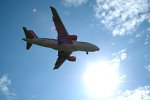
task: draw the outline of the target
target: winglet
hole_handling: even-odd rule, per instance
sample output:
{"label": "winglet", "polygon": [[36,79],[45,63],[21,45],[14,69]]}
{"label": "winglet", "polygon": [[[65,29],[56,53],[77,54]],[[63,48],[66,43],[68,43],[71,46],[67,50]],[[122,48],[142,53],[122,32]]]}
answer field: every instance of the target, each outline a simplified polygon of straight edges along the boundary
{"label": "winglet", "polygon": [[50,6],[48,6],[52,9],[56,9],[54,7]]}
{"label": "winglet", "polygon": [[53,70],[58,69],[54,67]]}

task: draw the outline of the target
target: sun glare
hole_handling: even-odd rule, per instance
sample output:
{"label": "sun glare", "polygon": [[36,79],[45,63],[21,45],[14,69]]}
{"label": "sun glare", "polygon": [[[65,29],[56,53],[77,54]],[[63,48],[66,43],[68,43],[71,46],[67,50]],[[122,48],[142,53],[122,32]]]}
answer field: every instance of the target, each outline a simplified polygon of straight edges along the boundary
{"label": "sun glare", "polygon": [[112,94],[113,91],[117,85],[118,81],[118,77],[116,71],[116,69],[114,68],[106,62],[101,62],[99,63],[90,65],[84,76],[84,81],[88,89],[91,94],[97,97],[106,97]]}

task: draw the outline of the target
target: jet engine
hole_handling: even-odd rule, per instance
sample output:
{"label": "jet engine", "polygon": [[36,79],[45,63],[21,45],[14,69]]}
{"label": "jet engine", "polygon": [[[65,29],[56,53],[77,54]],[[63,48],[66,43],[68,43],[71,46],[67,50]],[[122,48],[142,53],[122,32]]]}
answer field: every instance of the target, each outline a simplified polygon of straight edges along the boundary
{"label": "jet engine", "polygon": [[77,40],[77,35],[69,35],[69,38],[72,40]]}
{"label": "jet engine", "polygon": [[70,61],[76,61],[76,57],[74,56],[69,56],[68,59]]}

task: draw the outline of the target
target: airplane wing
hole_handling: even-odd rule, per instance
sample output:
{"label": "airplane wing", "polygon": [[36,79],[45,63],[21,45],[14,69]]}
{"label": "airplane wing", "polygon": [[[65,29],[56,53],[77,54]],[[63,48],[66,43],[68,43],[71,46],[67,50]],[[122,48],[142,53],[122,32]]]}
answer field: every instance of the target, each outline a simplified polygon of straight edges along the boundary
{"label": "airplane wing", "polygon": [[58,69],[64,62],[68,57],[69,56],[70,56],[72,52],[58,51],[58,58],[55,64],[55,68],[54,66],[53,71],[54,69]]}
{"label": "airplane wing", "polygon": [[58,35],[58,42],[60,45],[63,44],[73,44],[72,40],[68,37],[68,33],[60,18],[55,8],[51,7],[50,7],[53,15],[53,19]]}

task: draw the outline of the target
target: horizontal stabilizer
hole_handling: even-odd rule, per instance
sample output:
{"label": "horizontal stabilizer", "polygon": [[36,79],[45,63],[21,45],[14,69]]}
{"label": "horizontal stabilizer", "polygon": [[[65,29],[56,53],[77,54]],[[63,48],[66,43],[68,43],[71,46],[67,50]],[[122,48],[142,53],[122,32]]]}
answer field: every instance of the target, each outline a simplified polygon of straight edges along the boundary
{"label": "horizontal stabilizer", "polygon": [[27,42],[26,49],[29,50],[32,45],[32,43]]}

